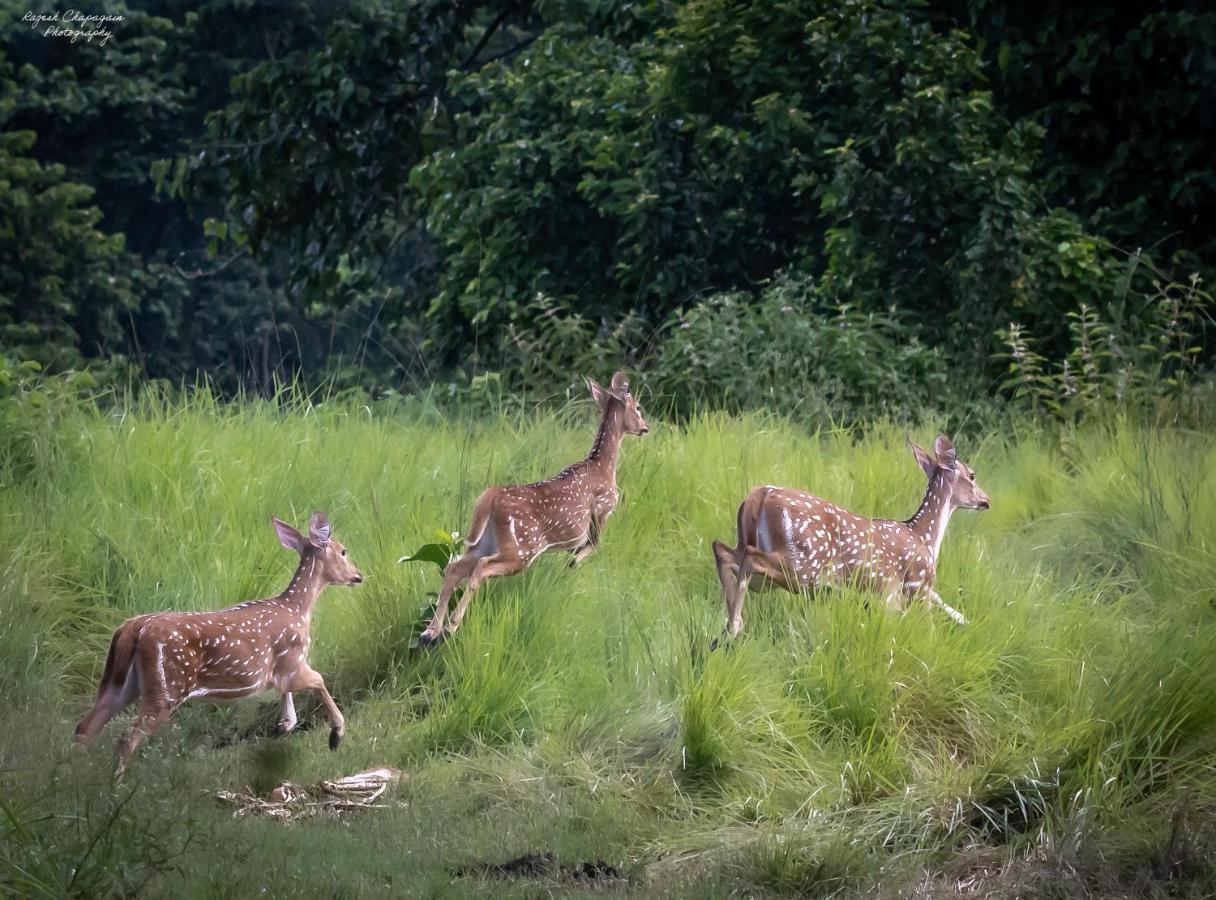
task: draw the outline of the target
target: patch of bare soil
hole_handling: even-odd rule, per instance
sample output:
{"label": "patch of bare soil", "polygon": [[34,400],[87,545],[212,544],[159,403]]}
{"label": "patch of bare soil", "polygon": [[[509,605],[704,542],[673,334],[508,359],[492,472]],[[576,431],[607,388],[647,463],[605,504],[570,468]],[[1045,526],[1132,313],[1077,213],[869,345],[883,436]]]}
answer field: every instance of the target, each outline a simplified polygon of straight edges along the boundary
{"label": "patch of bare soil", "polygon": [[505,862],[481,862],[461,867],[452,871],[458,877],[477,877],[549,879],[589,889],[599,889],[626,886],[628,881],[617,868],[601,860],[579,862],[573,866],[559,865],[553,853],[547,851],[539,853],[528,853]]}

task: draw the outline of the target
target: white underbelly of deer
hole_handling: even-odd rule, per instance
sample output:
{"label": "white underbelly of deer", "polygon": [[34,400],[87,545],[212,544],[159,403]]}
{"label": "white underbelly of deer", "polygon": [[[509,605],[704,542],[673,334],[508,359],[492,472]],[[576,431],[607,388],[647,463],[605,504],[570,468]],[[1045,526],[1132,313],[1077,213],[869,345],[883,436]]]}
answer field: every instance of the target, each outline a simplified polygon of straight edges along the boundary
{"label": "white underbelly of deer", "polygon": [[265,680],[245,685],[213,686],[200,685],[191,690],[185,699],[198,699],[214,703],[228,702],[255,696],[264,692],[272,687]]}

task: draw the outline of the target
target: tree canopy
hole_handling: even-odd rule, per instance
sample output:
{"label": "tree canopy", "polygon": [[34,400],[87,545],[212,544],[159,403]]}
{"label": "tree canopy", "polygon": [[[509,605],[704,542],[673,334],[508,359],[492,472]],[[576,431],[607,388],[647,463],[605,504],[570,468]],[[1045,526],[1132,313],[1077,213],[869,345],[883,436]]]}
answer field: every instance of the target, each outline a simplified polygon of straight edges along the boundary
{"label": "tree canopy", "polygon": [[1216,191],[1210,98],[1216,87],[1216,13],[1187,3],[1018,6],[992,0],[847,0],[580,2],[360,2],[341,7],[295,0],[274,7],[215,0],[198,3],[108,5],[125,17],[106,46],[58,41],[22,24],[18,6],[0,16],[3,144],[0,148],[0,227],[16,247],[0,259],[0,332],[8,349],[62,367],[90,358],[128,358],[147,375],[177,378],[205,373],[223,385],[262,386],[292,372],[338,371],[363,386],[395,386],[494,368],[523,381],[586,362],[659,361],[668,334],[729,308],[760,310],[774,296],[817,332],[855,313],[883,323],[901,345],[930,347],[946,368],[990,389],[1004,372],[1010,322],[1048,359],[1075,351],[1074,314],[1089,309],[1130,347],[1156,309],[1151,282],[1207,274],[1216,255]]}

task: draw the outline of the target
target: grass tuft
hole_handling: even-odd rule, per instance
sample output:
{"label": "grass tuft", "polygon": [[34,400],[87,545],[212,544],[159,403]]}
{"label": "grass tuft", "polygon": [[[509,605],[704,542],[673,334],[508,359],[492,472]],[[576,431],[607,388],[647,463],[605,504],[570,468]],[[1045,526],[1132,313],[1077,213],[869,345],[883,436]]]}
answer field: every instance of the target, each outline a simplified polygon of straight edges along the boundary
{"label": "grass tuft", "polygon": [[[625,442],[618,479],[624,497],[597,554],[573,571],[557,556],[541,558],[524,576],[485,585],[456,637],[429,651],[411,647],[440,585],[437,567],[396,562],[446,532],[464,530],[475,497],[486,484],[542,478],[586,452],[595,429],[590,404],[496,418],[445,418],[431,406],[400,401],[386,408],[289,396],[222,405],[203,389],[183,398],[150,393],[122,408],[64,403],[49,417],[0,434],[0,730],[0,891],[44,896],[120,894],[231,896],[268,888],[281,896],[417,894],[529,895],[537,885],[453,876],[454,869],[550,851],[561,866],[602,859],[626,873],[643,895],[976,896],[1201,895],[1215,887],[1216,733],[1216,445],[1207,434],[1146,428],[1118,416],[1066,431],[953,436],[995,504],[989,513],[959,512],[945,540],[937,587],[971,622],[961,629],[924,605],[895,617],[865,595],[843,588],[813,597],[761,591],[748,595],[743,635],[710,652],[724,618],[709,542],[732,537],[737,502],[757,482],[799,486],[865,513],[902,517],[913,512],[925,487],[898,428],[876,423],[864,435],[825,430],[811,435],[778,417],[705,414]],[[89,705],[112,629],[129,615],[163,609],[207,609],[279,591],[293,569],[267,524],[272,513],[296,523],[322,508],[368,579],[359,589],[329,588],[316,608],[312,657],[349,719],[346,741],[331,754],[320,711],[301,697],[299,731],[274,739],[272,705],[188,706],[138,754],[130,784],[117,789],[108,775],[121,719],[88,751],[68,750],[73,723]],[[408,771],[392,806],[337,823],[235,820],[211,798],[216,789],[315,781],[385,763]]]}

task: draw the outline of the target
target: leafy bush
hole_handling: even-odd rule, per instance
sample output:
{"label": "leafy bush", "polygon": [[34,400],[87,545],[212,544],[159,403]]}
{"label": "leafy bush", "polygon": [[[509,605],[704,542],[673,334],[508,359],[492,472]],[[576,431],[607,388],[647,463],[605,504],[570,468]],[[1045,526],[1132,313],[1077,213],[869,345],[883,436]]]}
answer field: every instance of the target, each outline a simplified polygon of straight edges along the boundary
{"label": "leafy bush", "polygon": [[1149,403],[1164,399],[1174,402],[1173,415],[1179,415],[1204,379],[1206,361],[1211,355],[1213,297],[1197,274],[1184,283],[1153,279],[1150,292],[1096,305],[1082,303],[1066,313],[1068,341],[1062,352],[1044,351],[1032,333],[1015,322],[999,333],[1005,349],[997,355],[1008,367],[1000,388],[1018,405],[1033,414],[1069,418],[1110,404]]}
{"label": "leafy bush", "polygon": [[824,302],[809,278],[782,274],[753,303],[749,295],[735,292],[714,295],[677,315],[666,340],[661,344],[649,383],[685,413],[696,405],[741,409],[762,406],[800,416],[826,415],[841,421],[887,414],[907,416],[927,401],[960,387],[949,383],[943,356],[922,341],[915,326],[895,308],[869,313],[848,304]]}

